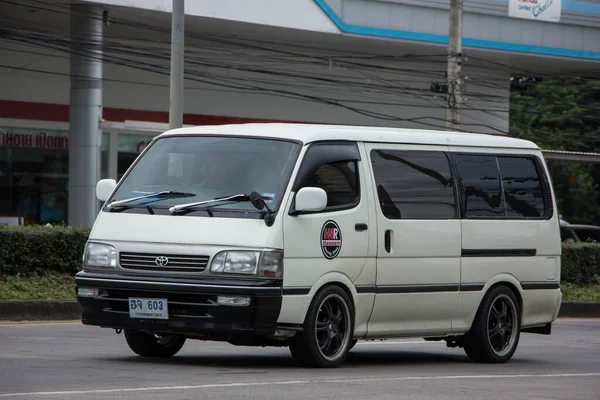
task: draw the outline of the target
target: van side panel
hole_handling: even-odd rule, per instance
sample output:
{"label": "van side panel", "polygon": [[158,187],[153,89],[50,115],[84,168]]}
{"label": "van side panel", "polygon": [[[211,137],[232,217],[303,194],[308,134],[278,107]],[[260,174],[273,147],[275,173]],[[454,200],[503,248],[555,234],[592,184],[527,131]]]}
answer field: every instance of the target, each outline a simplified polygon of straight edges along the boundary
{"label": "van side panel", "polygon": [[[325,210],[309,214],[288,215],[293,203],[293,193],[289,198],[286,206],[279,215],[283,222],[283,231],[285,247],[284,258],[283,299],[278,324],[303,325],[311,302],[318,290],[329,283],[338,284],[347,289],[354,303],[355,313],[355,337],[365,336],[367,329],[367,322],[371,314],[374,298],[374,291],[368,289],[374,287],[376,276],[375,252],[376,248],[376,230],[373,204],[374,198],[365,173],[362,146],[356,145],[362,159],[357,161],[357,173],[360,190],[359,203],[340,210]],[[339,254],[327,257],[322,244],[323,228],[333,222],[339,232],[340,243]],[[359,229],[361,224],[366,225],[367,229]]]}
{"label": "van side panel", "polygon": [[[496,283],[510,283],[517,291],[522,300],[522,327],[544,324],[554,320],[557,301],[561,297],[559,288],[561,243],[556,204],[553,200],[553,211],[551,219],[461,219],[462,233],[461,287],[456,318],[453,322],[453,333],[461,333],[469,329],[475,316],[477,309],[487,290]],[[542,158],[538,152],[504,149],[485,149],[492,154],[528,154]],[[482,149],[471,149],[455,148],[451,151],[464,153],[473,152],[481,153]],[[548,172],[543,167],[543,174]]]}

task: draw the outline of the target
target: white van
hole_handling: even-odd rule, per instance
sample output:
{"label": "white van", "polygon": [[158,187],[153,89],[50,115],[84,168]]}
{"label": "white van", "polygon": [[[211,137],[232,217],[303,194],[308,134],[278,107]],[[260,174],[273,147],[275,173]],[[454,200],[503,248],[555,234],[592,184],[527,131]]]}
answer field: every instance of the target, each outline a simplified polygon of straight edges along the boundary
{"label": "white van", "polygon": [[142,356],[172,356],[180,350],[186,339],[214,340],[249,346],[289,346],[292,356],[305,365],[325,367],[340,366],[357,340],[414,337],[446,341],[450,347],[461,347],[474,362],[506,363],[515,352],[522,331],[549,335],[561,305],[560,276],[561,243],[558,214],[552,186],[540,149],[531,142],[500,136],[371,127],[285,124],[244,124],[173,129],[155,137],[119,182],[104,179],[97,184],[97,195],[104,203],[91,232],[76,284],[84,324],[123,330],[130,349]]}

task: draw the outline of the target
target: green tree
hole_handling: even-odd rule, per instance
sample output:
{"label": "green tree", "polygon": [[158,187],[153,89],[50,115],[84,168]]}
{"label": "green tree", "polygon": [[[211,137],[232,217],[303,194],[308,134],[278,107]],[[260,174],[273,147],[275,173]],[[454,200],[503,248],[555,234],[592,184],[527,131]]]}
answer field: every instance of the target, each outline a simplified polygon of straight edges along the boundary
{"label": "green tree", "polygon": [[[545,149],[590,152],[600,152],[600,81],[581,78],[558,78],[544,79],[529,77],[514,77],[511,87],[510,106],[510,136],[531,140]],[[557,197],[559,210],[565,219],[574,223],[600,224],[600,164],[547,160]]]}

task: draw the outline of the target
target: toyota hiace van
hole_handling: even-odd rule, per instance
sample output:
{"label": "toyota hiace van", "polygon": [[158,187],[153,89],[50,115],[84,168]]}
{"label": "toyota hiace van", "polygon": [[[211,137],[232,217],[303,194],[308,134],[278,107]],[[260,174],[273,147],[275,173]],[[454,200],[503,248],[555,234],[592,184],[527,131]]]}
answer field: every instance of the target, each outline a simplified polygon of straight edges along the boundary
{"label": "toyota hiace van", "polygon": [[103,179],[97,183],[97,197],[104,202],[91,231],[75,286],[84,324],[123,331],[128,347],[139,356],[164,357],[174,356],[189,339],[224,341],[237,345],[289,347],[293,357],[306,366],[331,367],[342,364],[357,340],[411,337],[446,341],[448,346],[463,348],[473,362],[502,363],[512,358],[522,332],[550,334],[561,304],[560,277],[561,237],[553,189],[541,151],[534,143],[504,136],[392,128],[289,124],[244,124],[173,129],[155,137],[118,182]]}

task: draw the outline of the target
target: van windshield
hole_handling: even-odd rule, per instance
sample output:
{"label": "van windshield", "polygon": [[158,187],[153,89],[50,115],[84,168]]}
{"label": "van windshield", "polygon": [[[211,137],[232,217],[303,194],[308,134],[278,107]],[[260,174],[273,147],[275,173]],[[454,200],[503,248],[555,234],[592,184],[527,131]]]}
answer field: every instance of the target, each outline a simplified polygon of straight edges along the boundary
{"label": "van windshield", "polygon": [[[175,136],[161,138],[152,143],[145,153],[125,176],[113,196],[108,200],[107,204],[159,192],[174,192],[181,195],[167,195],[127,202],[128,207],[139,207],[148,205],[159,208],[241,194],[247,194],[255,191],[272,200],[266,200],[267,205],[273,210],[277,210],[299,153],[300,145],[290,141],[256,138],[204,136]],[[232,210],[257,211],[250,202],[221,203],[212,210]]]}

